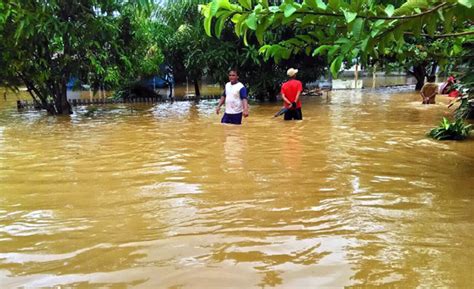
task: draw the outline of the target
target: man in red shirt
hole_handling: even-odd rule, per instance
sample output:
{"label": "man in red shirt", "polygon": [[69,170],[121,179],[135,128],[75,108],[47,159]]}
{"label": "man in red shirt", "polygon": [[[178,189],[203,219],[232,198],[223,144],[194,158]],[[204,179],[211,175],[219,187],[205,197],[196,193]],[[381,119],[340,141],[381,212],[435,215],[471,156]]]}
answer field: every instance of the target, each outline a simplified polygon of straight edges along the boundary
{"label": "man in red shirt", "polygon": [[290,79],[286,82],[282,84],[281,91],[281,95],[284,102],[284,106],[289,109],[285,113],[284,120],[291,120],[293,119],[298,120],[302,120],[301,103],[299,99],[301,93],[303,89],[300,81],[296,79],[296,75],[298,70],[293,68],[287,69],[287,74]]}

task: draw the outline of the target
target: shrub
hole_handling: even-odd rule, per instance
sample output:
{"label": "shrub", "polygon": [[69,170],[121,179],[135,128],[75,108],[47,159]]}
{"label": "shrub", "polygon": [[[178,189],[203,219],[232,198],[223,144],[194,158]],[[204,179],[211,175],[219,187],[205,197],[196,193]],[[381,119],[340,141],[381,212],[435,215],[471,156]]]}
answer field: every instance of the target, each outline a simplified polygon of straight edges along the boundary
{"label": "shrub", "polygon": [[428,134],[431,137],[437,140],[460,140],[464,139],[468,137],[473,125],[464,123],[463,119],[458,118],[455,122],[450,123],[447,118],[443,117],[443,119],[438,127],[432,129]]}

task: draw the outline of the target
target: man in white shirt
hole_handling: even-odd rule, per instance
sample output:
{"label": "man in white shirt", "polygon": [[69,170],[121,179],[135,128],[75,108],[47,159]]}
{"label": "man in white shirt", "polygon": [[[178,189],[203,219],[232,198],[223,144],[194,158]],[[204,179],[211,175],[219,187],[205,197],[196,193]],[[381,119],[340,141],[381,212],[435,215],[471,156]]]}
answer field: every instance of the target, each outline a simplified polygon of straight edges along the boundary
{"label": "man in white shirt", "polygon": [[225,112],[220,123],[236,124],[240,125],[242,121],[242,117],[248,117],[249,113],[248,99],[247,90],[243,84],[237,80],[239,79],[237,70],[234,69],[229,71],[228,77],[230,82],[226,83],[224,92],[219,101],[216,109],[216,113],[219,114],[221,106],[225,103]]}

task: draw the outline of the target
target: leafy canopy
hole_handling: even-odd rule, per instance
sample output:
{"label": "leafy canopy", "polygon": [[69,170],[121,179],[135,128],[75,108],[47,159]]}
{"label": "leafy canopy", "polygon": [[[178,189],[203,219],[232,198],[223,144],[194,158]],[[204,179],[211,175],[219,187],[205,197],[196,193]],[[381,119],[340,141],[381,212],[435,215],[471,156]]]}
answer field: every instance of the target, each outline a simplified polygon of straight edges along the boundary
{"label": "leafy canopy", "polygon": [[[26,1],[1,1],[0,6],[0,33],[2,41],[0,43],[0,79],[14,85],[14,80],[19,79],[26,85],[33,98],[37,101],[52,114],[62,113],[67,106],[66,93],[66,84],[70,77],[77,77],[88,83],[111,87],[117,86],[123,79],[136,77],[137,75],[150,73],[163,58],[159,49],[153,45],[148,16],[152,8],[150,1],[102,0],[79,0],[73,1],[59,0]],[[54,102],[55,106],[48,106],[49,102]]]}
{"label": "leafy canopy", "polygon": [[[276,60],[288,59],[294,55],[302,52],[314,56],[326,56],[332,73],[335,77],[344,61],[351,62],[355,60],[361,63],[367,63],[372,59],[378,59],[395,52],[399,53],[399,62],[409,57],[404,48],[405,36],[410,35],[415,37],[428,36],[434,39],[443,39],[453,37],[463,37],[461,42],[471,40],[474,33],[472,25],[474,18],[474,8],[471,0],[412,0],[387,2],[383,1],[305,0],[301,1],[291,0],[278,1],[258,0],[240,0],[232,2],[228,0],[214,0],[201,7],[201,13],[205,16],[204,25],[207,34],[219,37],[225,26],[231,25],[235,33],[246,42],[251,32],[255,34],[260,44],[259,52]],[[283,27],[288,27],[300,33],[280,42],[271,42],[267,32]]]}

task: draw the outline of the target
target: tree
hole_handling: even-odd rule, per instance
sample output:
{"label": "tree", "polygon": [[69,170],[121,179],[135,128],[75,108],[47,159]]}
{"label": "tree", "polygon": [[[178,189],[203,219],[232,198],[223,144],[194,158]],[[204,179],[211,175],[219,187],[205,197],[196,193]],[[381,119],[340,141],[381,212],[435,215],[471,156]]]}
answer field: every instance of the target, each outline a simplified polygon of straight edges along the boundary
{"label": "tree", "polygon": [[[228,21],[232,23],[235,33],[246,41],[251,33],[255,34],[260,44],[259,51],[267,57],[273,57],[277,62],[303,52],[307,55],[316,56],[326,56],[332,73],[336,77],[343,62],[367,64],[395,54],[398,62],[408,60],[410,53],[404,47],[406,37],[429,37],[435,40],[462,38],[461,43],[471,38],[474,33],[472,25],[474,18],[472,2],[468,0],[450,0],[446,1],[430,0],[418,0],[396,1],[391,4],[383,4],[387,1],[376,1],[310,0],[297,1],[293,0],[276,1],[258,0],[240,0],[236,3],[232,3],[228,0],[214,0],[200,8],[205,17],[204,26],[208,35],[214,34],[218,36]],[[265,32],[280,29],[280,27],[289,27],[299,33],[281,41],[272,41]],[[449,55],[449,51],[444,52]]]}
{"label": "tree", "polygon": [[162,32],[159,43],[162,48],[165,55],[166,61],[172,65],[176,80],[183,81],[188,78],[193,82],[196,96],[200,97],[199,83],[209,64],[213,59],[213,55],[218,49],[217,41],[206,38],[201,24],[202,18],[197,9],[198,5],[205,2],[202,0],[179,0],[175,1],[166,1],[162,7],[157,12],[159,22],[154,25]]}
{"label": "tree", "polygon": [[0,5],[0,34],[2,38],[0,45],[0,64],[3,69],[0,73],[0,78],[6,80],[10,85],[14,85],[13,80],[18,79],[22,81],[35,101],[52,115],[71,113],[71,108],[67,100],[66,85],[70,77],[78,77],[86,81],[102,85],[115,86],[125,77],[134,75],[138,67],[146,69],[146,61],[154,63],[160,62],[160,53],[148,53],[151,47],[144,34],[133,29],[138,19],[147,19],[147,12],[151,8],[147,1],[134,1],[82,0],[72,1],[60,0],[30,1],[3,1]]}
{"label": "tree", "polygon": [[[168,1],[158,12],[160,22],[156,24],[160,31],[166,31],[161,37],[159,42],[165,55],[166,60],[170,62],[174,68],[176,79],[182,81],[187,77],[193,81],[197,95],[199,95],[199,87],[198,83],[203,75],[212,81],[217,81],[221,83],[227,81],[227,73],[230,68],[239,68],[240,79],[249,86],[251,94],[260,100],[268,99],[276,101],[279,83],[283,81],[286,69],[285,67],[298,64],[304,72],[305,66],[310,72],[306,75],[319,75],[321,66],[321,59],[316,59],[301,55],[277,64],[273,59],[266,59],[258,53],[257,39],[253,37],[246,38],[247,46],[232,31],[232,27],[228,26],[221,27],[222,40],[208,37],[202,25],[203,16],[198,13],[198,4],[206,2],[201,0],[178,0],[176,1]],[[288,29],[281,29],[271,35],[276,39],[281,39],[287,34],[293,35],[294,32]],[[163,25],[168,27],[164,30]]]}

